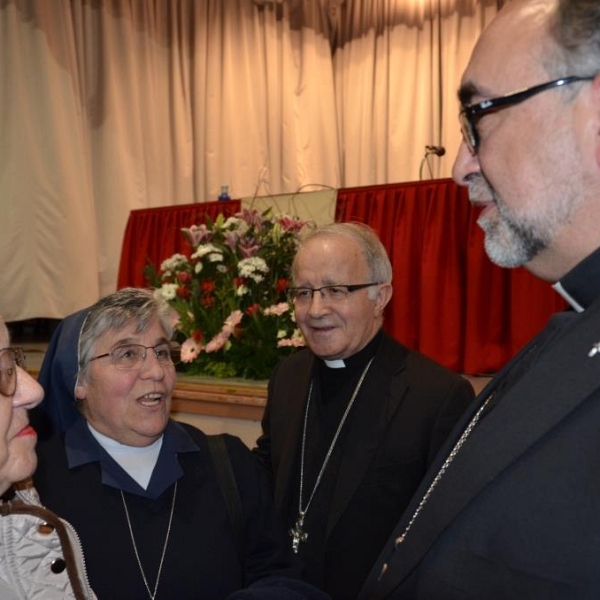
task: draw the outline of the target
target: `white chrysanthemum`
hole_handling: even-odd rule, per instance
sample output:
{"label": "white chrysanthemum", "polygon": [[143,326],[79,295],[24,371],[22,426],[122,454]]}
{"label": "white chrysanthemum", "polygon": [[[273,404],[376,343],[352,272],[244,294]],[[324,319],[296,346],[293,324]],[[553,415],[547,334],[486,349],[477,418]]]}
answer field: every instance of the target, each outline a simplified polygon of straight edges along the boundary
{"label": "white chrysanthemum", "polygon": [[216,270],[221,273],[227,273],[228,269],[225,265],[217,265]]}
{"label": "white chrysanthemum", "polygon": [[256,272],[261,273],[268,273],[269,269],[265,261],[261,258],[257,256],[252,257],[243,259],[238,263],[238,271],[241,277],[254,277]]}
{"label": "white chrysanthemum", "polygon": [[170,271],[177,268],[183,264],[186,264],[188,259],[185,255],[179,254],[177,253],[166,259],[162,262],[160,267],[162,271]]}
{"label": "white chrysanthemum", "polygon": [[195,264],[194,271],[197,275],[198,274],[202,271],[203,267],[202,263],[200,262],[198,262]]}
{"label": "white chrysanthemum", "polygon": [[223,255],[219,251],[219,253],[212,252],[206,256],[210,263],[211,262],[213,263],[218,262],[222,262],[224,259]]}
{"label": "white chrysanthemum", "polygon": [[238,286],[236,293],[237,296],[243,296],[249,292],[249,291],[248,287],[242,284],[243,285]]}
{"label": "white chrysanthemum", "polygon": [[166,283],[160,288],[160,292],[163,298],[168,301],[174,299],[176,296],[176,292],[178,285],[174,283]]}

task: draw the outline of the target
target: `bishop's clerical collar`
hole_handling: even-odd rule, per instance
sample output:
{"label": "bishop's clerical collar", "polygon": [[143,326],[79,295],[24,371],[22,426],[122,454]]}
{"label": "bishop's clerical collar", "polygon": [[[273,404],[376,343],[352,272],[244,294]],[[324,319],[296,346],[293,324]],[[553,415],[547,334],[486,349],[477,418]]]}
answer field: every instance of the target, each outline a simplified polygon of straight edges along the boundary
{"label": "bishop's clerical collar", "polygon": [[323,361],[329,369],[336,369],[340,370],[349,367],[353,370],[364,366],[375,355],[383,337],[383,331],[381,328],[372,339],[365,347],[355,354],[345,359],[327,360]]}
{"label": "bishop's clerical collar", "polygon": [[343,359],[336,359],[334,360],[324,360],[326,366],[332,369],[345,368],[346,365]]}
{"label": "bishop's clerical collar", "polygon": [[560,281],[551,286],[558,293],[578,312],[582,312],[595,300],[600,296],[600,247],[569,271]]}

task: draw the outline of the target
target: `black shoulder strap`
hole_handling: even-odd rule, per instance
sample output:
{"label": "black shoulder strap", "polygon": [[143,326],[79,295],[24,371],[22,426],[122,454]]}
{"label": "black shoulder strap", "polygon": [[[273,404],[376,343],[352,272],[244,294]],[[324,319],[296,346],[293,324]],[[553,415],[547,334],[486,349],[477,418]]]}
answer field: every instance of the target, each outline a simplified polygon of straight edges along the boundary
{"label": "black shoulder strap", "polygon": [[227,511],[234,534],[234,539],[240,562],[243,566],[243,533],[244,529],[243,524],[243,514],[239,492],[226,445],[222,435],[207,435],[206,437],[212,460],[213,466],[221,492],[225,501]]}

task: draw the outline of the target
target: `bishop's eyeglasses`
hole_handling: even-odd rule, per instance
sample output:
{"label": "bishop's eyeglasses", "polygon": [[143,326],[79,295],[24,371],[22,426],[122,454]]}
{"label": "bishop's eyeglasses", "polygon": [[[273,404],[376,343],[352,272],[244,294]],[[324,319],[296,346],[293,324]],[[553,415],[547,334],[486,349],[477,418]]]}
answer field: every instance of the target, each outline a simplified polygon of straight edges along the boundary
{"label": "bishop's eyeglasses", "polygon": [[141,368],[146,358],[148,350],[152,350],[158,362],[162,366],[170,366],[179,362],[180,356],[180,346],[167,342],[163,342],[155,346],[149,347],[139,344],[125,344],[117,346],[111,351],[91,358],[89,362],[110,356],[110,361],[118,370],[136,370]]}
{"label": "bishop's eyeglasses", "polygon": [[16,393],[17,377],[17,367],[26,368],[24,349],[20,347],[8,347],[0,350],[0,395],[7,397],[11,397]]}
{"label": "bishop's eyeglasses", "polygon": [[485,115],[522,102],[541,92],[551,89],[582,81],[588,81],[594,79],[595,76],[570,76],[557,79],[498,97],[466,106],[462,106],[459,113],[459,118],[463,137],[472,155],[476,155],[478,151],[480,140],[479,134],[477,130],[477,124],[481,118]]}
{"label": "bishop's eyeglasses", "polygon": [[316,291],[320,294],[320,298],[325,301],[331,303],[337,303],[345,301],[349,295],[353,292],[373,286],[381,284],[377,282],[370,283],[341,285],[342,284],[323,286],[319,288],[301,287],[290,287],[287,291],[288,298],[295,304],[303,305],[310,304]]}

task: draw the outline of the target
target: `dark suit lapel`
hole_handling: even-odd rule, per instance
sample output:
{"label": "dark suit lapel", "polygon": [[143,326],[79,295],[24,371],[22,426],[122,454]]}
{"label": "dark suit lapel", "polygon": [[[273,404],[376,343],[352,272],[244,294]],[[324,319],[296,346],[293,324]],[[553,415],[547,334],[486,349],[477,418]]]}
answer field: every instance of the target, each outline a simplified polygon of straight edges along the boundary
{"label": "dark suit lapel", "polygon": [[[559,345],[553,344],[543,352],[534,366],[516,383],[514,387],[475,428],[444,474],[406,538],[393,557],[389,571],[375,593],[365,596],[372,599],[383,598],[401,583],[423,557],[437,538],[456,516],[490,482],[549,431],[563,420],[600,386],[600,354],[593,358],[588,357],[589,350],[600,338],[600,326],[596,315],[584,313],[558,334],[562,339]],[[449,452],[447,445],[414,498],[393,535],[392,539],[403,533],[406,525]],[[487,394],[495,388],[495,384],[483,391]],[[486,398],[481,394],[479,405]],[[467,425],[463,420],[462,429]]]}
{"label": "dark suit lapel", "polygon": [[281,459],[278,472],[284,474],[284,477],[278,477],[275,492],[275,506],[280,507],[288,506],[291,500],[290,496],[294,487],[294,478],[299,478],[299,472],[296,466],[296,459],[301,444],[302,436],[304,412],[314,364],[314,355],[308,351],[305,358],[290,377],[289,394],[285,401],[285,420],[271,425],[281,427],[285,433],[285,443],[282,448]]}
{"label": "dark suit lapel", "polygon": [[353,409],[353,414],[347,425],[348,429],[327,525],[327,536],[341,517],[368,469],[376,452],[385,438],[385,433],[401,403],[406,391],[405,379],[402,375],[406,365],[406,349],[394,343],[384,336],[381,346],[372,364]]}

